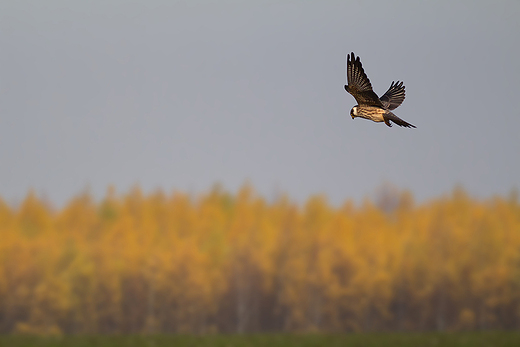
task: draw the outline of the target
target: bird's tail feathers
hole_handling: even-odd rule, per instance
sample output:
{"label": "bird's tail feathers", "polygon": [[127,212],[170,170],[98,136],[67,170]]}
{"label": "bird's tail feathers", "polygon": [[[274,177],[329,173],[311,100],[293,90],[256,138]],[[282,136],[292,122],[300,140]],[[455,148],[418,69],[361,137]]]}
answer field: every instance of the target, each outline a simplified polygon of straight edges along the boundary
{"label": "bird's tail feathers", "polygon": [[387,111],[383,116],[385,124],[390,127],[392,126],[390,122],[391,121],[396,124],[403,127],[410,127],[415,128],[417,127],[407,122],[396,116],[396,115],[389,111]]}

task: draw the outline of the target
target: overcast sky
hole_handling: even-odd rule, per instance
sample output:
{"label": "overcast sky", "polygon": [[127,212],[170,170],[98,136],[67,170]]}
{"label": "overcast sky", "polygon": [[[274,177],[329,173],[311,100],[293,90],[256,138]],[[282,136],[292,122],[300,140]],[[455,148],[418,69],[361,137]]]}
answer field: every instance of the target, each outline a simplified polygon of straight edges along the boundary
{"label": "overcast sky", "polygon": [[[31,188],[59,206],[88,187],[97,199],[103,197],[110,183],[122,194],[138,183],[145,192],[178,190],[195,193],[207,191],[217,181],[233,193],[248,180],[267,199],[282,191],[301,203],[312,194],[323,193],[336,205],[350,198],[360,201],[386,182],[411,191],[419,202],[448,193],[459,184],[475,197],[484,198],[497,194],[506,195],[520,183],[520,1],[155,1],[45,1],[1,1],[0,11],[0,197],[11,204],[23,199]],[[376,93],[383,94],[393,80],[404,80],[407,100],[394,112],[418,129],[401,128],[349,117],[349,110],[357,103],[345,90],[345,54],[352,51],[359,55]]]}

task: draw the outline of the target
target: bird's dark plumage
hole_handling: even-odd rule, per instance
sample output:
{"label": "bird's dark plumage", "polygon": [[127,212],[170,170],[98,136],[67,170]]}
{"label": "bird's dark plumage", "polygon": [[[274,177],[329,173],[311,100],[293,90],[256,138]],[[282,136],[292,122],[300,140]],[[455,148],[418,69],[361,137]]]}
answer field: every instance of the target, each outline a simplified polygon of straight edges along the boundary
{"label": "bird's dark plumage", "polygon": [[353,95],[359,105],[377,106],[381,107],[383,106],[377,94],[373,91],[371,83],[364,71],[361,63],[359,57],[355,58],[354,53],[351,53],[351,55],[347,55],[347,77],[348,85],[345,86],[346,91]]}
{"label": "bird's dark plumage", "polygon": [[401,105],[405,98],[405,87],[403,86],[403,82],[396,82],[398,83],[392,82],[390,87],[380,99],[384,107],[390,110],[394,109]]}
{"label": "bird's dark plumage", "polygon": [[392,82],[388,90],[379,98],[372,88],[371,83],[364,71],[359,57],[355,57],[353,52],[347,55],[346,73],[347,83],[345,90],[353,96],[358,103],[351,111],[351,117],[360,117],[372,120],[376,122],[383,122],[391,127],[391,121],[398,125],[406,127],[415,127],[415,126],[401,119],[391,112],[401,104],[405,98],[405,88],[402,81]]}

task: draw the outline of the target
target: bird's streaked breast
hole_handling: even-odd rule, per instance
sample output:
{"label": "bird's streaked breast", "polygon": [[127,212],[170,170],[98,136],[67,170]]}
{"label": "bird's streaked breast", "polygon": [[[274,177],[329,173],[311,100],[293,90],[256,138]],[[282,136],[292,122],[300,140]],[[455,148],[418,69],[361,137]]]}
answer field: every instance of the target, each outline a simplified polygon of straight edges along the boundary
{"label": "bird's streaked breast", "polygon": [[357,112],[356,116],[371,120],[375,122],[383,122],[384,120],[383,116],[386,112],[386,110],[377,107],[367,106],[361,106],[357,108]]}

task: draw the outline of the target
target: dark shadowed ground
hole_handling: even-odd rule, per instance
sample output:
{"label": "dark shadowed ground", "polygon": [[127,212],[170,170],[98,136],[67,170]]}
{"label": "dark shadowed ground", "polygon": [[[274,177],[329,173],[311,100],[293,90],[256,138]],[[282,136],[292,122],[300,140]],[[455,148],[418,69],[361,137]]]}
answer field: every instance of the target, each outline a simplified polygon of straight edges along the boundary
{"label": "dark shadowed ground", "polygon": [[479,332],[477,333],[391,333],[369,334],[319,335],[302,334],[284,335],[279,334],[273,335],[218,335],[196,336],[164,335],[156,335],[152,336],[140,335],[106,336],[99,335],[93,336],[74,336],[52,337],[18,336],[13,335],[0,337],[0,346],[19,347],[42,346],[84,347],[91,346],[107,347],[118,346],[136,346],[156,347],[169,346],[210,347],[281,347],[290,346],[306,347],[317,346],[338,347],[349,346],[356,347],[397,346],[401,347],[434,346],[452,347],[460,346],[477,347],[481,346],[492,347],[507,347],[520,346],[520,332]]}

